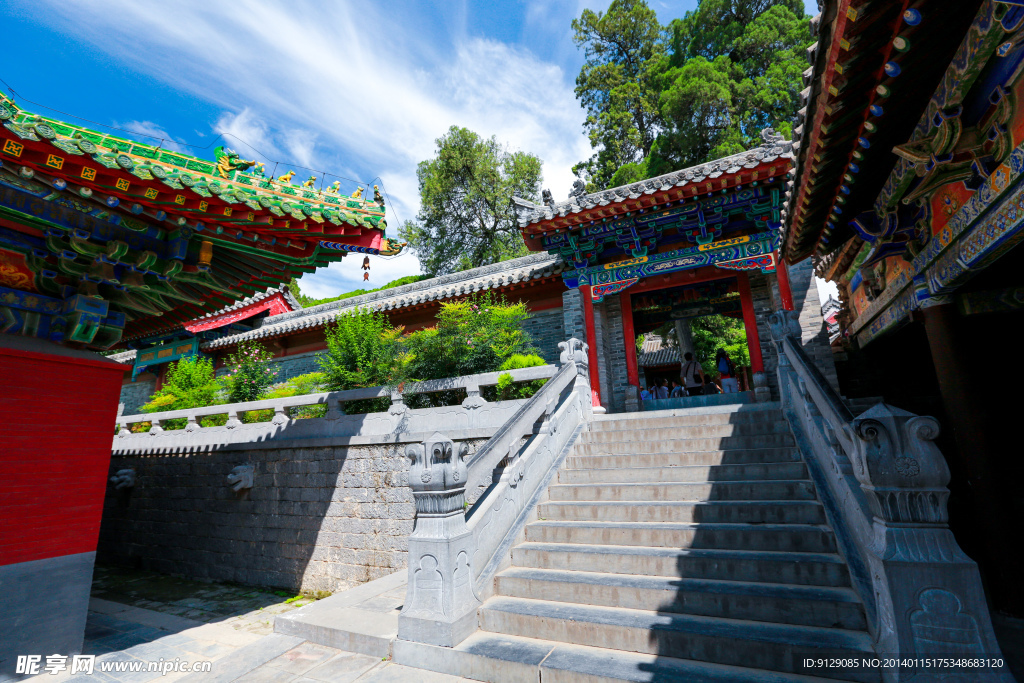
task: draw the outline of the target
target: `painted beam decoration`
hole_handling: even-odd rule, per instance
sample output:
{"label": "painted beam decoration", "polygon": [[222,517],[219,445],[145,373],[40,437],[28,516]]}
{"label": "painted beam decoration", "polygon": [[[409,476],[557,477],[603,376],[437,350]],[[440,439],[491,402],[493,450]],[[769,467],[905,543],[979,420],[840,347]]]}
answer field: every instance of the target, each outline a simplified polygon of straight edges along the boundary
{"label": "painted beam decoration", "polygon": [[130,340],[155,336],[338,260],[349,252],[396,254],[405,246],[384,237],[384,201],[377,187],[372,198],[364,198],[361,186],[348,197],[339,193],[340,181],[323,188],[324,179],[311,178],[293,186],[293,172],[268,178],[260,163],[244,159],[235,151],[219,146],[212,162],[32,114],[0,95],[0,331],[102,349]]}
{"label": "painted beam decoration", "polygon": [[[586,284],[597,288],[616,283],[635,282],[641,278],[711,265],[726,269],[736,270],[757,268],[765,272],[773,272],[775,265],[773,254],[779,243],[778,233],[774,231],[742,236],[662,253],[564,272],[563,277],[568,287],[575,288]],[[623,286],[613,291],[622,291],[627,287]]]}
{"label": "painted beam decoration", "polygon": [[895,147],[898,162],[875,200],[873,210],[853,221],[862,244],[848,269],[835,277],[849,292],[848,305],[852,319],[846,333],[863,346],[904,322],[911,311],[950,301],[956,290],[1024,239],[1024,112],[1018,103],[1024,95],[1024,48],[1016,38],[1024,28],[1024,7],[985,0],[909,140]]}
{"label": "painted beam decoration", "polygon": [[167,363],[187,358],[195,357],[199,352],[199,337],[153,347],[137,353],[132,372],[132,381],[149,366]]}

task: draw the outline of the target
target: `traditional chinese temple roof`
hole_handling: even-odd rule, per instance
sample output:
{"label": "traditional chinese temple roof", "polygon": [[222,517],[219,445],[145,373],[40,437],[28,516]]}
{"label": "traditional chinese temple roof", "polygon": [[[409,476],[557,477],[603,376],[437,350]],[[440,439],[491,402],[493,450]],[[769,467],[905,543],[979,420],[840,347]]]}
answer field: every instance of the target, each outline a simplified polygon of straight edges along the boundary
{"label": "traditional chinese temple roof", "polygon": [[803,108],[794,135],[797,142],[796,175],[790,185],[783,255],[790,262],[799,261],[817,251],[820,257],[843,245],[856,232],[849,222],[870,209],[898,159],[891,151],[909,138],[981,4],[981,0],[921,0],[912,4],[863,0],[824,0],[821,13],[812,22],[818,42],[807,51],[811,66],[804,74]]}
{"label": "traditional chinese temple roof", "polygon": [[558,258],[547,254],[537,254],[425,280],[401,286],[323,304],[288,313],[265,317],[257,329],[216,339],[202,345],[201,349],[208,350],[237,345],[240,341],[273,338],[320,328],[330,323],[340,314],[358,309],[385,311],[395,311],[496,289],[514,292],[516,288],[527,287],[540,280],[552,278],[561,273],[563,266]]}
{"label": "traditional chinese temple roof", "polygon": [[665,346],[661,337],[654,334],[645,335],[638,361],[640,367],[655,367],[682,363],[679,352],[678,347],[673,347]]}
{"label": "traditional chinese temple roof", "polygon": [[789,168],[793,145],[769,129],[763,133],[764,143],[757,148],[692,167],[626,185],[588,194],[583,191],[582,182],[578,180],[568,201],[539,205],[520,198],[513,198],[519,223],[528,246],[532,251],[544,248],[536,239],[541,234],[564,231],[613,219],[619,216],[656,209],[663,205],[678,203],[769,179],[784,174]]}
{"label": "traditional chinese temple roof", "polygon": [[0,255],[6,275],[0,280],[0,307],[7,311],[3,331],[108,349],[123,338],[135,338],[187,323],[246,297],[341,259],[347,252],[397,253],[401,246],[384,238],[384,205],[377,191],[374,199],[338,196],[337,185],[317,190],[315,178],[293,187],[290,172],[275,180],[264,176],[260,164],[242,159],[230,149],[218,148],[213,162],[32,114],[0,94]]}

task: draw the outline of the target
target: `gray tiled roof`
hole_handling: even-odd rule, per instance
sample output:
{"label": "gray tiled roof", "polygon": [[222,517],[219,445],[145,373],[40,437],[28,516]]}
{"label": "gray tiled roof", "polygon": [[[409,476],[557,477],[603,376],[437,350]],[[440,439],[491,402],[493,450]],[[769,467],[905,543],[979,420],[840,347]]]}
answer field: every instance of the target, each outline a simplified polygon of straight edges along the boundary
{"label": "gray tiled roof", "polygon": [[664,347],[662,339],[655,335],[647,335],[644,340],[638,362],[640,367],[651,367],[681,363],[680,355],[677,347]]}
{"label": "gray tiled roof", "polygon": [[638,182],[585,195],[549,205],[539,205],[517,197],[513,199],[520,227],[600,206],[605,206],[628,199],[635,199],[643,195],[700,182],[708,178],[717,178],[725,174],[734,174],[744,168],[751,169],[780,157],[793,158],[793,142],[786,140],[771,129],[765,129],[761,134],[764,141],[759,147],[699,165]]}
{"label": "gray tiled roof", "polygon": [[124,351],[105,356],[110,360],[122,363],[130,363],[134,362],[137,352],[136,350],[133,349]]}
{"label": "gray tiled roof", "polygon": [[431,301],[443,300],[526,281],[549,277],[562,271],[563,265],[558,256],[541,253],[478,268],[420,281],[410,284],[327,303],[292,312],[264,318],[259,327],[254,330],[218,338],[203,345],[203,350],[235,345],[244,340],[275,337],[300,331],[319,328],[331,322],[341,313],[361,308],[382,311],[396,310]]}

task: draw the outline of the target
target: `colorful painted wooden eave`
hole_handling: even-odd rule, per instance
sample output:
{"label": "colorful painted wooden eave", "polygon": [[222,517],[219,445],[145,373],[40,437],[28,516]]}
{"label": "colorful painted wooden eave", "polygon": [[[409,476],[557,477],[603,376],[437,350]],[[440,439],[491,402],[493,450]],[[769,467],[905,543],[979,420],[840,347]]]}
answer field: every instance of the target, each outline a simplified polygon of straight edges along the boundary
{"label": "colorful painted wooden eave", "polygon": [[[714,264],[722,268],[774,270],[777,229],[781,222],[782,181],[791,168],[792,143],[768,129],[761,134],[765,142],[758,148],[647,180],[591,194],[584,193],[580,181],[567,202],[556,203],[547,196],[543,206],[516,197],[514,201],[525,242],[530,249],[560,255],[568,267],[563,276],[568,286],[602,285],[595,298],[621,290],[650,272],[662,273]],[[667,246],[678,242],[679,249],[667,252]]]}
{"label": "colorful painted wooden eave", "polygon": [[790,189],[786,211],[786,233],[782,253],[791,264],[816,253],[820,257],[843,245],[855,232],[849,221],[870,208],[896,160],[890,150],[908,139],[917,120],[981,5],[981,0],[927,0],[884,2],[869,0],[825,0],[821,14],[811,22],[819,40],[807,53],[811,66],[805,73],[804,107],[800,112],[802,119],[794,132],[797,143],[796,174]]}
{"label": "colorful painted wooden eave", "polygon": [[384,201],[338,196],[333,187],[323,191],[266,178],[231,151],[218,147],[216,163],[28,113],[0,94],[0,331],[109,349],[123,337],[137,338],[189,322],[252,294],[338,260],[349,252],[396,253],[402,246],[384,238]]}

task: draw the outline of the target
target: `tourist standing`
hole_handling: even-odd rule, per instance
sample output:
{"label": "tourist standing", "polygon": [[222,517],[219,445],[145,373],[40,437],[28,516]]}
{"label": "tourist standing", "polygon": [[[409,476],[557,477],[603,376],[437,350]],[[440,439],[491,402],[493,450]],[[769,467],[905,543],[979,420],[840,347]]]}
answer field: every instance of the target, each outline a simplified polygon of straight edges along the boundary
{"label": "tourist standing", "polygon": [[656,388],[656,397],[659,399],[668,399],[669,397],[668,381],[663,378],[659,382]]}
{"label": "tourist standing", "polygon": [[679,383],[674,380],[671,383],[670,398],[676,398],[684,396],[685,392],[683,388]]}
{"label": "tourist standing", "polygon": [[704,373],[700,363],[694,360],[692,352],[686,352],[684,356],[685,362],[681,369],[681,378],[689,396],[694,396],[702,394],[704,382]]}
{"label": "tourist standing", "polygon": [[733,363],[724,349],[718,349],[716,356],[716,368],[720,374],[721,384],[722,393],[738,393],[738,384],[735,367]]}

